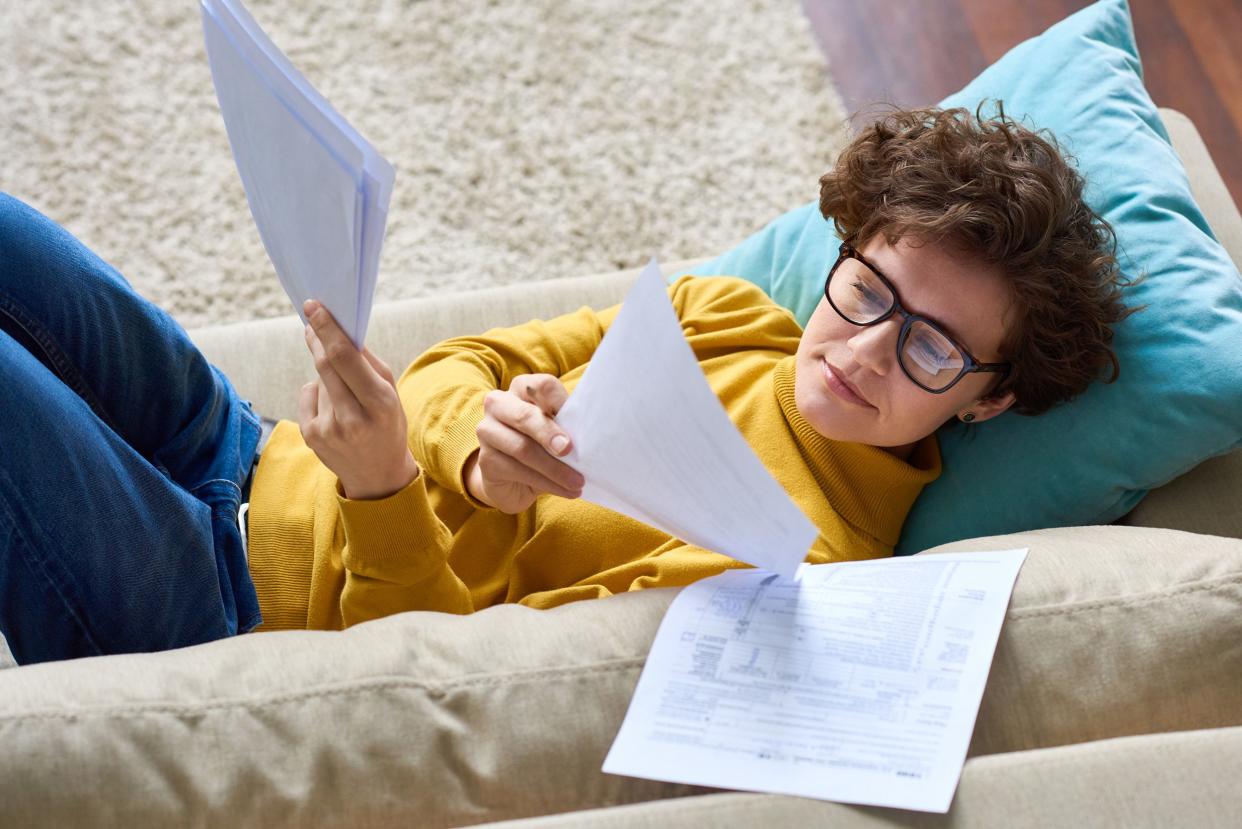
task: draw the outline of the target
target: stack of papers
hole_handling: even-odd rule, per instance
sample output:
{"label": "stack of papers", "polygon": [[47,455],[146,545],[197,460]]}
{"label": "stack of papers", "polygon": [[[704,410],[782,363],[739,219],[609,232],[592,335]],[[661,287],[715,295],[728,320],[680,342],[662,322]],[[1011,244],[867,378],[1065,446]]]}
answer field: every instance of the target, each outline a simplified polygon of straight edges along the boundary
{"label": "stack of papers", "polygon": [[207,51],[213,80],[231,147],[259,233],[284,289],[305,323],[301,304],[310,297],[321,301],[361,350],[373,302],[380,253],[395,174],[391,165],[312,87],[264,33],[239,0],[200,0]]}

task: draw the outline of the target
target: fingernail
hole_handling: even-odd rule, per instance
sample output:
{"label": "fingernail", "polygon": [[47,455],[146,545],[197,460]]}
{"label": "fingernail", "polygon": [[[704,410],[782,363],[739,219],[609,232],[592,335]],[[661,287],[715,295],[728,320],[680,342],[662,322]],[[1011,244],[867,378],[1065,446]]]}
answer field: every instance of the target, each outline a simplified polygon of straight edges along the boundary
{"label": "fingernail", "polygon": [[552,450],[558,455],[563,454],[568,446],[569,442],[568,438],[563,435],[557,435],[552,439],[551,444]]}
{"label": "fingernail", "polygon": [[316,310],[317,306],[317,302],[312,299],[308,299],[304,301],[303,308],[304,313],[311,314]]}

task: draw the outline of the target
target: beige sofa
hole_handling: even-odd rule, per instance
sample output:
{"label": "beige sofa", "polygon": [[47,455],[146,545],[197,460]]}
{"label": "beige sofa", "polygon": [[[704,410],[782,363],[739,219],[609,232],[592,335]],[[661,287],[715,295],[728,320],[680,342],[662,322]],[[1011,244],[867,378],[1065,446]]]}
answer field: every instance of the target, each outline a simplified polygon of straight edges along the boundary
{"label": "beige sofa", "polygon": [[[1213,460],[1152,494],[1118,526],[1067,528],[973,540],[937,549],[1031,548],[1005,622],[960,785],[948,815],[853,807],[790,797],[721,792],[606,775],[599,771],[672,590],[655,590],[541,612],[507,605],[460,618],[430,613],[405,613],[343,631],[257,634],[161,654],[106,657],[0,670],[0,826],[136,825],[447,826],[511,820],[530,826],[740,826],[815,823],[838,826],[1236,825],[1242,808],[1242,498],[1242,452]],[[618,301],[634,274],[620,273],[377,306],[369,343],[395,367],[445,336]],[[313,376],[295,317],[192,331],[201,347],[266,415],[294,417],[297,387]],[[1191,123],[1177,112],[1161,110],[1209,222],[1236,262],[1242,260],[1242,221]]]}

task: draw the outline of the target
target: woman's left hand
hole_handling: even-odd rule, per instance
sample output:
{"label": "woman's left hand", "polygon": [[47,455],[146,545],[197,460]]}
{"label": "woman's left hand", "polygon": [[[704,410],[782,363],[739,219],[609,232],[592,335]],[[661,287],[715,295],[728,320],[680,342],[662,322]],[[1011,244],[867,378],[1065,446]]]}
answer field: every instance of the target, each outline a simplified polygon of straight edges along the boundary
{"label": "woman's left hand", "polygon": [[303,440],[339,479],[346,498],[359,500],[384,498],[406,487],[420,472],[407,443],[407,420],[390,367],[364,347],[360,352],[324,306],[314,300],[307,300],[302,309],[311,323],[305,327],[305,336],[319,379],[302,387],[299,402],[299,424]]}

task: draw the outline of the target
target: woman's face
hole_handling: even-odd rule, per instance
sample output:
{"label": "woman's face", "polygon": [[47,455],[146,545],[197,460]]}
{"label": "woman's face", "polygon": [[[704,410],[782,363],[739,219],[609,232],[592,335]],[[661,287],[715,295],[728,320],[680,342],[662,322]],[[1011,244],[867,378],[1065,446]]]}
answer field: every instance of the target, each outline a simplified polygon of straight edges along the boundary
{"label": "woman's face", "polygon": [[[799,411],[819,433],[832,439],[881,446],[904,459],[915,444],[950,418],[972,411],[977,423],[1001,413],[1014,403],[1009,392],[995,400],[983,399],[1001,375],[987,372],[968,373],[945,393],[932,394],[914,383],[900,367],[896,347],[903,319],[898,313],[877,324],[861,327],[843,319],[827,300],[822,298],[802,334],[796,358],[795,401]],[[903,307],[910,313],[930,318],[980,362],[1003,362],[999,348],[1005,333],[1011,294],[998,268],[965,258],[946,244],[921,244],[903,239],[890,246],[880,233],[857,250],[891,282]],[[834,377],[858,393],[843,392]]]}

